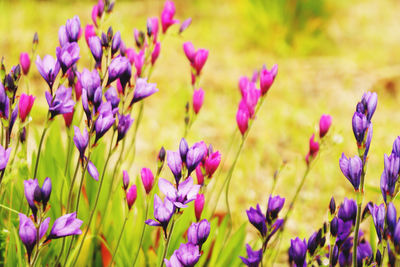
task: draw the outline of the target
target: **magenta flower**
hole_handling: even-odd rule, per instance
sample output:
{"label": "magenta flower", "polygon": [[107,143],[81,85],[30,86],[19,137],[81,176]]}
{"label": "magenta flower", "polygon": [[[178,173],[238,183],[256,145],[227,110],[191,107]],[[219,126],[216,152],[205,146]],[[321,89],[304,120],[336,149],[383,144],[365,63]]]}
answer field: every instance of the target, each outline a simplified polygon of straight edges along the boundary
{"label": "magenta flower", "polygon": [[209,51],[205,49],[198,49],[195,56],[193,65],[197,72],[197,75],[199,75],[203,67],[207,60]]}
{"label": "magenta flower", "polygon": [[332,123],[332,117],[330,115],[324,114],[320,117],[319,128],[320,138],[323,138],[327,133]]}
{"label": "magenta flower", "polygon": [[[313,134],[310,139],[309,142],[309,150],[308,154],[307,154],[305,159],[307,164],[309,164],[313,158],[314,159],[317,155],[319,150],[319,143],[315,141],[314,142],[315,134]],[[311,160],[310,158],[311,156]]]}
{"label": "magenta flower", "polygon": [[196,171],[195,169],[197,180],[199,185],[203,185],[204,183],[204,177],[202,169],[203,169],[203,164],[201,163],[196,167]]}
{"label": "magenta flower", "polygon": [[262,95],[265,95],[268,91],[273,83],[277,74],[278,69],[278,65],[275,64],[271,69],[269,72],[265,65],[263,67],[260,72],[260,87]]}
{"label": "magenta flower", "polygon": [[31,62],[30,63],[30,58],[28,53],[24,52],[23,51],[20,55],[20,64],[24,75],[27,75],[29,71]]}
{"label": "magenta flower", "polygon": [[211,177],[214,173],[218,167],[220,163],[221,159],[221,155],[219,151],[215,151],[217,152],[212,153],[206,158],[204,166],[205,166],[205,171],[208,177]]}
{"label": "magenta flower", "polygon": [[59,72],[60,68],[60,63],[51,56],[49,55],[45,55],[42,61],[39,56],[37,56],[36,65],[40,74],[45,80],[48,84],[51,91],[56,78]]}
{"label": "magenta flower", "polygon": [[80,50],[78,44],[74,42],[75,43],[68,43],[66,44],[62,47],[57,47],[56,50],[57,59],[60,64],[62,71],[63,74],[65,74],[69,68],[73,66],[79,59],[79,54]]}
{"label": "magenta flower", "polygon": [[155,45],[154,49],[151,55],[151,64],[154,65],[159,56],[160,52],[161,46],[160,42],[157,42]]}
{"label": "magenta flower", "polygon": [[145,58],[144,49],[143,49],[136,53],[134,55],[134,63],[136,70],[136,75],[137,77],[141,77],[143,65],[144,65]]}
{"label": "magenta flower", "polygon": [[89,48],[89,39],[92,37],[96,36],[96,33],[94,25],[90,24],[87,24],[85,28],[85,39],[88,46]]}
{"label": "magenta flower", "polygon": [[197,114],[198,114],[203,104],[204,98],[204,92],[202,88],[198,88],[200,89],[194,91],[193,96],[193,109],[196,115]]}
{"label": "magenta flower", "polygon": [[126,196],[128,206],[129,210],[131,209],[136,200],[137,196],[137,190],[136,185],[133,184],[127,191]]}
{"label": "magenta flower", "polygon": [[149,168],[142,168],[141,173],[141,178],[143,183],[144,189],[145,187],[146,194],[149,194],[153,187],[154,183],[154,178],[153,174]]}
{"label": "magenta flower", "polygon": [[22,122],[24,122],[26,118],[30,112],[36,97],[32,95],[27,95],[23,93],[24,94],[21,94],[19,102],[19,115]]}
{"label": "magenta flower", "polygon": [[194,204],[194,207],[196,219],[198,222],[201,218],[202,212],[204,208],[205,199],[203,194],[197,194]]}
{"label": "magenta flower", "polygon": [[152,37],[153,35],[153,42],[155,43],[157,39],[159,28],[159,22],[157,17],[152,17],[154,18],[148,18],[147,23],[147,33],[149,37]]}
{"label": "magenta flower", "polygon": [[190,25],[192,21],[192,18],[187,18],[189,19],[184,20],[181,25],[179,31],[180,34],[187,29]]}
{"label": "magenta flower", "polygon": [[187,57],[191,64],[193,64],[196,53],[196,51],[194,45],[190,42],[185,42],[183,45],[183,49],[186,56]]}
{"label": "magenta flower", "polygon": [[176,13],[174,2],[167,0],[164,5],[164,9],[163,9],[161,14],[161,18],[162,30],[164,34],[170,26],[174,24],[179,22],[179,20],[174,19],[175,11]]}
{"label": "magenta flower", "polygon": [[53,239],[74,235],[80,235],[82,232],[80,228],[83,222],[83,221],[80,220],[76,218],[76,212],[68,214],[62,216],[55,220],[55,221],[52,227],[50,234],[47,238],[48,240]]}
{"label": "magenta flower", "polygon": [[248,110],[240,107],[239,108],[236,115],[236,119],[238,127],[243,137],[246,132],[248,128],[249,114]]}

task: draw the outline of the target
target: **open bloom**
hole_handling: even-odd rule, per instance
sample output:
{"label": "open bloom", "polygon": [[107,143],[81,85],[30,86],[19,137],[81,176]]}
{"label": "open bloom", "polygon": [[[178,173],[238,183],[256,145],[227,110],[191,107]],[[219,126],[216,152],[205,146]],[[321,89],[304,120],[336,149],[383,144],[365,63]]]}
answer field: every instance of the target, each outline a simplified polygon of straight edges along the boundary
{"label": "open bloom", "polygon": [[80,228],[83,222],[83,221],[80,220],[76,218],[76,212],[73,213],[67,214],[66,214],[56,219],[52,227],[50,234],[47,239],[55,239],[68,236],[75,235],[80,235],[82,232]]}
{"label": "open bloom", "polygon": [[[32,220],[25,215],[26,214],[19,213],[19,236],[27,251],[28,257],[29,260],[31,255],[33,249],[37,242],[37,230]],[[47,231],[49,224],[50,218],[46,218],[41,224],[39,231],[39,240],[40,238],[41,240]]]}
{"label": "open bloom", "polygon": [[161,20],[162,30],[164,34],[170,26],[174,24],[179,22],[179,20],[174,19],[174,16],[176,11],[175,6],[173,1],[167,0],[164,5],[164,7],[161,14]]}
{"label": "open bloom", "polygon": [[52,90],[53,85],[56,78],[59,72],[60,68],[60,63],[50,55],[45,55],[42,61],[39,56],[37,56],[36,65],[40,74],[45,80],[48,84],[51,90]]}
{"label": "open bloom", "polygon": [[260,87],[262,95],[265,95],[269,90],[274,81],[278,71],[278,66],[276,63],[271,69],[270,71],[267,69],[265,65],[262,68],[260,72]]}
{"label": "open bloom", "polygon": [[179,248],[180,249],[175,250],[173,254],[171,256],[170,260],[164,259],[165,265],[168,267],[188,267],[195,266],[195,265],[198,261],[199,260],[201,255],[198,246],[191,243],[187,243],[185,244],[181,244]]}
{"label": "open bloom", "polygon": [[204,158],[207,154],[207,147],[204,142],[197,142],[191,147],[189,149],[186,155],[186,166],[188,170],[188,175],[190,175],[196,168]]}
{"label": "open bloom", "polygon": [[258,203],[255,210],[252,206],[249,210],[246,210],[249,222],[255,227],[259,230],[260,234],[264,237],[267,233],[266,217],[265,216],[261,210],[261,209]]}
{"label": "open bloom", "polygon": [[262,249],[256,251],[255,249],[254,252],[249,244],[246,244],[246,246],[247,258],[240,256],[239,256],[244,264],[249,267],[258,267],[262,259],[263,254]]}
{"label": "open bloom", "polygon": [[187,179],[178,185],[178,188],[176,188],[167,180],[161,178],[158,183],[160,191],[164,193],[169,200],[173,202],[174,205],[178,208],[186,208],[188,203],[196,199],[198,193],[201,186],[193,184],[193,180],[190,176]]}
{"label": "open bloom", "polygon": [[351,183],[356,191],[359,190],[360,183],[362,170],[363,169],[363,165],[361,160],[357,155],[352,158],[347,158],[343,152],[342,156],[339,161],[340,168],[342,172],[345,176]]}
{"label": "open bloom", "polygon": [[57,47],[56,50],[57,59],[60,64],[62,71],[63,74],[65,74],[69,68],[73,66],[79,59],[79,52],[80,50],[78,44],[75,42],[71,43],[67,43],[62,47]]}
{"label": "open bloom", "polygon": [[72,99],[72,90],[71,88],[67,88],[62,85],[57,89],[57,90],[55,94],[54,99],[50,92],[46,91],[45,94],[47,102],[49,106],[49,110],[51,115],[51,119],[55,117],[56,115],[68,113],[72,112],[74,107],[75,103]]}
{"label": "open bloom", "polygon": [[24,94],[21,94],[19,102],[19,115],[22,122],[24,122],[27,116],[30,112],[36,97],[32,95],[27,95],[23,93]]}
{"label": "open bloom", "polygon": [[154,199],[154,217],[157,221],[151,219],[147,220],[146,221],[145,223],[151,226],[160,226],[163,228],[164,232],[165,233],[170,220],[175,211],[175,207],[173,203],[167,198],[164,199],[164,202],[159,198],[157,194],[155,194]]}
{"label": "open bloom", "polygon": [[130,105],[131,105],[145,98],[150,96],[155,93],[159,91],[158,90],[155,83],[149,83],[147,82],[147,78],[138,78],[135,86],[133,98],[131,101]]}

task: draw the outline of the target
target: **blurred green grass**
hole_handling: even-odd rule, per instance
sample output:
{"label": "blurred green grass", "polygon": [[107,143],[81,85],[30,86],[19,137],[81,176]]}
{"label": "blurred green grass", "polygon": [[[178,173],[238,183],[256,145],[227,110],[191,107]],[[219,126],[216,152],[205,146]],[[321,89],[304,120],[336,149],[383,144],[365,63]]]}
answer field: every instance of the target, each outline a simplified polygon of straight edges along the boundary
{"label": "blurred green grass", "polygon": [[[236,85],[240,75],[250,75],[265,62],[269,68],[274,63],[280,64],[278,76],[258,116],[240,159],[232,180],[230,200],[233,208],[235,225],[239,226],[246,220],[245,209],[258,203],[265,207],[271,187],[273,174],[283,161],[289,162],[279,178],[275,193],[291,199],[304,169],[304,157],[308,148],[308,139],[316,129],[320,114],[327,113],[333,115],[333,130],[330,134],[331,141],[326,148],[309,176],[288,226],[290,234],[285,236],[284,245],[288,244],[287,239],[295,235],[307,237],[323,223],[332,194],[339,202],[345,197],[353,197],[352,188],[340,172],[338,160],[342,152],[352,156],[357,152],[351,128],[351,118],[356,104],[364,91],[371,90],[378,92],[378,107],[374,117],[374,135],[371,147],[366,182],[368,186],[366,193],[367,200],[380,201],[380,194],[372,188],[378,188],[383,165],[383,154],[390,152],[393,140],[400,134],[399,88],[400,58],[400,40],[398,15],[400,8],[399,1],[360,0],[352,1],[326,1],[326,15],[323,22],[318,22],[318,34],[306,27],[295,36],[292,45],[287,44],[284,34],[279,33],[280,28],[265,26],[256,23],[254,9],[247,1],[236,0],[232,1],[219,1],[217,5],[211,1],[177,1],[177,14],[179,18],[193,17],[193,23],[182,38],[168,37],[163,44],[160,58],[151,81],[156,82],[160,91],[147,101],[143,121],[138,134],[137,154],[134,166],[123,166],[129,169],[132,177],[139,173],[141,167],[154,165],[154,158],[161,145],[172,150],[177,149],[183,130],[184,105],[190,96],[189,64],[182,50],[182,42],[191,40],[196,47],[203,47],[210,50],[209,59],[205,66],[201,84],[206,93],[204,106],[188,137],[190,143],[203,139],[222,151],[223,159],[233,131],[237,131],[235,119],[236,110],[240,95]],[[38,53],[42,57],[46,54],[55,54],[55,48],[58,44],[58,28],[68,19],[78,14],[83,26],[90,22],[91,2],[49,2],[0,2],[0,56],[4,56],[8,66],[18,63],[19,52],[30,50],[33,33],[37,31],[40,39]],[[144,29],[147,17],[159,15],[164,1],[117,1],[112,18],[105,24],[113,26],[114,32],[119,30],[126,45],[130,47],[134,45],[133,28]],[[47,106],[44,99],[45,84],[32,63],[30,88],[38,95],[39,101],[35,104],[32,115],[34,124],[43,123]],[[82,57],[79,68],[90,66],[91,55],[83,38],[79,41]],[[225,166],[227,170],[233,160],[229,157]],[[269,13],[263,14],[259,17],[268,19]],[[222,199],[219,209],[224,210]],[[237,148],[238,142],[233,145],[233,151]]]}

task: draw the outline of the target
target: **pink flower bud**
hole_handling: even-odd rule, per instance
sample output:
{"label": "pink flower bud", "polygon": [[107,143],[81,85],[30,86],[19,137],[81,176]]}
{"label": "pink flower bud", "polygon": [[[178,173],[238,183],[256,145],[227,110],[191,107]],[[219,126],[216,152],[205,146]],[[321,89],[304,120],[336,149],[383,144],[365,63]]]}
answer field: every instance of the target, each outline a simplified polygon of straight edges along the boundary
{"label": "pink flower bud", "polygon": [[203,194],[197,194],[197,196],[194,203],[195,215],[198,222],[201,218],[202,213],[204,206],[204,202],[205,202]]}
{"label": "pink flower bud", "polygon": [[82,94],[82,86],[79,78],[78,78],[75,84],[74,88],[75,92],[75,95],[76,101],[80,101],[79,100]]}
{"label": "pink flower bud", "polygon": [[141,76],[142,68],[144,64],[145,59],[144,50],[140,50],[137,54],[135,54],[134,58],[134,62],[137,73],[138,78],[139,77]]}
{"label": "pink flower bud", "polygon": [[204,176],[202,172],[202,164],[200,163],[196,168],[196,174],[197,180],[199,185],[203,185],[204,183]]}
{"label": "pink flower bud", "polygon": [[161,20],[162,30],[164,34],[170,26],[174,24],[179,22],[179,21],[174,19],[175,11],[176,13],[174,2],[167,0],[164,5],[163,11],[162,11],[161,16]]}
{"label": "pink flower bud", "polygon": [[239,87],[242,97],[244,97],[247,89],[248,83],[249,85],[249,81],[248,77],[244,76],[242,76],[239,80]]}
{"label": "pink flower bud", "polygon": [[[319,149],[319,143],[314,141],[315,135],[316,134],[313,134],[310,139],[309,142],[309,151],[305,158],[307,165],[309,165],[311,160],[317,156]],[[311,157],[311,159],[309,158]]]}
{"label": "pink flower bud", "polygon": [[204,98],[204,90],[203,92],[202,88],[198,88],[200,89],[194,91],[193,96],[193,109],[196,115],[199,112],[203,104]]}
{"label": "pink flower bud", "polygon": [[126,54],[126,56],[129,60],[131,65],[133,65],[135,61],[135,56],[136,54],[133,48],[127,48],[125,52]]}
{"label": "pink flower bud", "polygon": [[266,94],[270,88],[277,74],[278,68],[279,67],[275,64],[269,72],[265,66],[265,64],[261,70],[260,75],[260,87],[262,95]]}
{"label": "pink flower bud", "polygon": [[214,174],[220,163],[221,159],[221,155],[219,151],[217,151],[209,155],[205,161],[205,170],[208,177],[210,177]]}
{"label": "pink flower bud", "polygon": [[186,56],[191,63],[192,64],[193,64],[196,53],[194,46],[191,42],[185,42],[183,45],[183,49]]}
{"label": "pink flower bud", "polygon": [[124,94],[124,88],[123,88],[119,78],[116,80],[117,88],[117,90],[119,94]]}
{"label": "pink flower bud", "polygon": [[128,190],[126,194],[127,203],[129,208],[130,210],[131,208],[135,202],[137,197],[137,190],[136,185],[133,184]]}
{"label": "pink flower bud", "polygon": [[28,53],[23,52],[23,53],[20,54],[20,64],[24,75],[27,75],[29,71],[30,67],[30,58]]}
{"label": "pink flower bud", "polygon": [[30,112],[34,103],[35,99],[36,98],[32,95],[27,95],[23,93],[24,94],[21,94],[19,102],[19,115],[22,122],[24,122],[26,118]]}
{"label": "pink flower bud", "polygon": [[65,124],[67,128],[71,128],[69,127],[71,126],[74,114],[74,110],[71,112],[63,114],[63,119],[64,117]]}
{"label": "pink flower bud", "polygon": [[324,114],[323,114],[320,119],[319,126],[319,130],[320,138],[324,137],[327,133],[331,125],[332,121],[332,117],[330,115]]}
{"label": "pink flower bud", "polygon": [[125,169],[123,172],[123,186],[124,190],[127,190],[129,186],[130,180],[128,172]]}
{"label": "pink flower bud", "polygon": [[88,24],[87,24],[85,28],[85,36],[86,42],[89,48],[89,39],[92,37],[96,36],[95,28],[94,25]]}
{"label": "pink flower bud", "polygon": [[151,64],[154,65],[159,56],[161,47],[160,41],[159,43],[158,41],[155,45],[154,49],[151,56]]}
{"label": "pink flower bud", "polygon": [[207,60],[209,51],[205,49],[198,49],[195,56],[193,65],[197,72],[197,75],[199,75],[203,67]]}
{"label": "pink flower bud", "polygon": [[96,27],[98,26],[97,23],[97,18],[99,10],[98,5],[94,5],[92,9],[91,17],[93,22]]}
{"label": "pink flower bud", "polygon": [[239,108],[236,115],[236,119],[238,127],[243,137],[248,128],[248,126],[249,114],[247,110],[239,107]]}
{"label": "pink flower bud", "polygon": [[143,183],[144,189],[145,187],[146,194],[149,194],[153,187],[154,182],[154,178],[153,174],[149,168],[142,168],[141,173],[141,178]]}
{"label": "pink flower bud", "polygon": [[154,18],[149,18],[147,22],[147,28],[148,34],[149,36],[153,36],[153,40],[154,44],[157,40],[157,39],[159,28],[159,22],[157,17],[152,17]]}

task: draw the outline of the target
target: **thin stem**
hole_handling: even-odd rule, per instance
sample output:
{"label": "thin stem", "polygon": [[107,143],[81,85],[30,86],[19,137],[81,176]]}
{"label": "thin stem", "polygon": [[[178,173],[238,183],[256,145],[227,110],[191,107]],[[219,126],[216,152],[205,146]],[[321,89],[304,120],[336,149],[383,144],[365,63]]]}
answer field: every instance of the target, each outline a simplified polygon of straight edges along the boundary
{"label": "thin stem", "polygon": [[75,266],[75,264],[80,254],[83,244],[85,240],[91,224],[94,214],[96,210],[99,198],[104,180],[104,178],[107,166],[113,151],[112,148],[114,136],[116,131],[114,129],[110,144],[108,155],[105,164],[103,168],[102,176],[101,177],[99,186],[95,200],[94,206],[92,210],[91,211],[89,221],[86,229],[81,242],[79,246],[78,252],[73,262],[72,266]]}
{"label": "thin stem", "polygon": [[168,249],[168,248],[173,231],[175,223],[175,218],[174,218],[171,225],[171,228],[166,240],[164,249],[163,254],[160,265],[158,266],[161,267],[164,265],[164,260],[166,256]]}
{"label": "thin stem", "polygon": [[137,260],[142,244],[147,224],[145,222],[146,218],[147,219],[149,207],[149,203],[150,203],[148,195],[146,198],[146,204],[145,219],[143,223],[142,231],[140,240],[138,248],[135,254],[135,256],[133,262],[133,266],[135,266]]}
{"label": "thin stem", "polygon": [[36,178],[40,157],[41,152],[44,139],[46,133],[49,127],[50,126],[46,125],[42,133],[42,134],[39,145],[37,157],[35,167],[33,178]]}
{"label": "thin stem", "polygon": [[108,266],[111,266],[114,261],[115,256],[117,252],[121,239],[125,228],[126,223],[128,219],[129,214],[129,210],[126,216],[122,227],[121,232],[118,239],[117,244],[112,255],[112,258]]}
{"label": "thin stem", "polygon": [[143,115],[144,103],[145,102],[141,101],[140,105],[137,119],[135,125],[134,129],[133,138],[131,143],[129,147],[131,147],[132,154],[133,156],[131,160],[130,159],[130,164],[132,164],[135,158],[136,150],[136,139],[139,126],[141,122]]}
{"label": "thin stem", "polygon": [[66,209],[67,211],[67,213],[70,207],[72,195],[72,193],[76,179],[79,167],[80,159],[78,158],[74,173],[74,175],[70,185],[68,197],[67,206],[66,205],[67,209]]}

